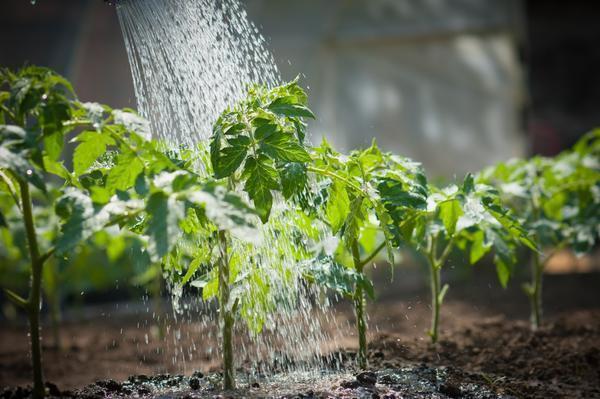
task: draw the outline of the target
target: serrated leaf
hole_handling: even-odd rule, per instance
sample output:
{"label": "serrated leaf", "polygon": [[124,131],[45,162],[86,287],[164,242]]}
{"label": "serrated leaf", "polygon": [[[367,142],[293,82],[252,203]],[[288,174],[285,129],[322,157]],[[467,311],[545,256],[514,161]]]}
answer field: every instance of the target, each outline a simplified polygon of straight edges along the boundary
{"label": "serrated leaf", "polygon": [[297,98],[292,96],[286,97],[278,98],[271,103],[268,107],[271,111],[279,115],[290,117],[305,117],[314,119],[315,117],[311,110],[304,105],[297,103]]}
{"label": "serrated leaf", "polygon": [[272,134],[260,142],[260,147],[263,152],[273,158],[279,161],[290,162],[309,162],[311,158],[307,151],[297,142],[295,137],[284,133]]}
{"label": "serrated leaf", "polygon": [[185,214],[183,204],[175,200],[175,198],[168,196],[161,192],[158,192],[151,195],[147,202],[146,209],[149,218],[145,232],[149,237],[148,246],[148,250],[153,261],[158,261],[172,249],[180,236],[179,221],[184,218]]}
{"label": "serrated leaf", "polygon": [[439,216],[446,230],[451,237],[456,229],[456,225],[459,218],[463,213],[460,203],[456,198],[451,200],[443,201],[438,204],[439,212]]}
{"label": "serrated leaf", "polygon": [[56,214],[67,221],[61,226],[61,231],[55,245],[58,254],[63,254],[68,252],[73,249],[76,245],[90,237],[94,233],[100,229],[103,228],[108,219],[107,214],[101,213],[96,213],[91,199],[82,192],[75,189],[67,189],[64,195],[58,199],[55,206]]}
{"label": "serrated leaf", "polygon": [[469,254],[469,260],[471,264],[475,264],[477,262],[491,249],[491,245],[485,242],[485,235],[483,231],[479,230],[473,234],[471,242],[471,246]]}
{"label": "serrated leaf", "polygon": [[147,120],[133,112],[129,112],[121,110],[113,110],[112,112],[114,119],[114,123],[123,125],[127,130],[135,132],[146,140],[152,139],[151,134],[150,124]]}
{"label": "serrated leaf", "polygon": [[350,211],[350,201],[345,186],[339,181],[335,180],[331,184],[325,212],[328,221],[334,234],[336,234],[342,227],[347,218]]}
{"label": "serrated leaf", "polygon": [[256,128],[254,132],[254,136],[258,141],[263,140],[271,136],[271,135],[279,130],[279,128],[277,125],[270,123],[266,123]]}
{"label": "serrated leaf", "polygon": [[116,163],[114,167],[108,171],[106,184],[106,188],[113,192],[117,190],[125,191],[134,186],[137,176],[144,170],[144,166],[140,159],[133,153],[124,153],[117,156]]}
{"label": "serrated leaf", "polygon": [[44,164],[44,168],[47,172],[58,176],[66,180],[70,179],[70,173],[63,164],[63,162],[50,159],[45,155],[43,159]]}
{"label": "serrated leaf", "polygon": [[2,168],[10,170],[19,177],[22,181],[31,183],[34,186],[44,192],[46,192],[45,184],[42,175],[30,164],[28,160],[21,155],[13,152],[3,147],[0,147],[0,168]]}
{"label": "serrated leaf", "polygon": [[108,145],[114,144],[114,140],[110,136],[95,132],[85,132],[76,138],[80,143],[75,149],[73,155],[73,168],[76,175],[79,176],[87,172],[90,166],[95,162],[97,158],[105,153]]}
{"label": "serrated leaf", "polygon": [[221,149],[217,162],[213,167],[216,178],[223,178],[231,176],[239,168],[246,157],[247,153],[247,147],[240,145],[236,146],[232,146]]}
{"label": "serrated leaf", "polygon": [[279,170],[280,179],[282,184],[282,193],[285,199],[289,199],[294,195],[301,193],[305,190],[308,178],[306,166],[303,163],[291,162],[283,165]]}
{"label": "serrated leaf", "polygon": [[46,155],[51,159],[55,161],[59,159],[64,145],[64,136],[61,131],[57,131],[52,134],[44,136],[44,147]]}
{"label": "serrated leaf", "polygon": [[218,229],[227,231],[238,238],[242,240],[255,243],[259,242],[261,237],[256,230],[255,219],[257,213],[244,202],[241,197],[219,185],[213,184],[208,184],[200,190],[194,190],[187,198],[188,201],[198,206],[202,206],[205,210],[206,217],[216,225]]}
{"label": "serrated leaf", "polygon": [[277,171],[273,166],[270,160],[265,156],[260,156],[257,158],[251,157],[246,160],[243,174],[246,179],[244,189],[252,200],[261,219],[264,223],[268,220],[272,206],[273,198],[271,191],[279,188]]}

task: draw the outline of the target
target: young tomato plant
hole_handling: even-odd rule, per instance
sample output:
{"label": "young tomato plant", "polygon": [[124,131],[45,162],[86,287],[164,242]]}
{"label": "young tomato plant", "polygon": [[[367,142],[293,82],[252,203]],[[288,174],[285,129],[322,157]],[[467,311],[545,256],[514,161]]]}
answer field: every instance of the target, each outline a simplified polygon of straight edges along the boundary
{"label": "young tomato plant", "polygon": [[[471,264],[475,263],[494,247],[495,251],[494,259],[500,282],[505,286],[510,276],[512,266],[515,262],[515,249],[520,242],[535,250],[535,246],[514,218],[500,205],[499,198],[491,187],[475,184],[473,176],[469,174],[465,178],[462,186],[452,185],[441,190],[429,185],[426,207],[405,215],[404,224],[395,230],[399,234],[398,242],[408,242],[421,253],[426,260],[429,267],[432,302],[432,320],[429,334],[433,343],[437,342],[439,335],[439,322],[441,306],[449,285],[441,285],[441,272],[453,250],[457,249],[467,253]],[[397,207],[386,192],[383,199],[391,211]],[[403,191],[398,190],[397,195]]]}
{"label": "young tomato plant", "polygon": [[[261,86],[250,87],[247,98],[231,109],[226,110],[215,123],[210,141],[210,154],[212,169],[216,178],[226,180],[230,189],[247,192],[264,224],[268,221],[273,205],[274,193],[280,193],[287,199],[303,190],[307,179],[307,163],[312,159],[303,144],[305,129],[303,118],[315,118],[306,105],[308,97],[298,84],[297,79],[289,83],[269,90]],[[204,287],[204,298],[216,295],[220,306],[222,348],[224,375],[224,389],[230,389],[235,387],[232,332],[240,298],[232,298],[232,276],[239,267],[235,264],[243,261],[231,253],[231,239],[226,231],[217,231],[218,250],[217,269],[213,274],[212,285]],[[261,329],[260,322],[256,329]]]}
{"label": "young tomato plant", "polygon": [[[368,149],[352,152],[347,156],[336,153],[325,140],[322,145],[314,150],[313,163],[306,170],[315,174],[323,183],[324,189],[321,194],[325,199],[322,213],[333,234],[340,237],[339,245],[334,259],[321,257],[311,267],[308,274],[309,278],[337,291],[352,300],[355,311],[359,349],[357,359],[358,367],[367,368],[367,347],[366,296],[373,298],[374,292],[372,283],[364,272],[365,266],[375,258],[382,249],[387,248],[388,260],[393,263],[393,245],[392,218],[382,200],[381,189],[392,181],[412,193],[417,193],[424,181],[420,179],[420,168],[415,164],[408,168],[397,167],[404,161],[394,155],[382,153],[374,142]],[[397,199],[407,208],[412,208],[414,204],[404,199]]]}
{"label": "young tomato plant", "polygon": [[564,248],[570,248],[578,254],[582,254],[590,250],[598,239],[600,220],[600,166],[598,162],[600,155],[600,130],[595,130],[582,138],[573,148],[560,154],[554,158],[536,157],[529,160],[514,160],[499,164],[480,173],[478,180],[495,186],[501,194],[503,200],[519,218],[540,251],[532,251],[531,282],[524,285],[524,291],[529,298],[531,310],[531,326],[535,331],[542,323],[542,279],[544,270],[548,262],[556,252]]}
{"label": "young tomato plant", "polygon": [[[66,80],[45,68],[28,67],[16,73],[6,70],[0,71],[0,189],[14,201],[12,209],[22,215],[29,255],[31,283],[28,297],[24,298],[12,291],[6,291],[8,298],[25,311],[29,320],[32,362],[33,368],[33,394],[36,399],[45,395],[42,372],[39,317],[41,302],[41,291],[43,266],[55,252],[54,247],[44,248],[39,246],[40,237],[34,216],[34,204],[32,200],[32,190],[37,190],[45,196],[48,191],[45,181],[45,176],[61,166],[56,162],[62,152],[65,134],[73,128],[67,125],[72,113],[71,100],[72,88]],[[8,227],[5,216],[0,213],[0,226]]]}
{"label": "young tomato plant", "polygon": [[[181,231],[180,227],[191,214],[201,222],[214,224],[227,231],[243,230],[244,234],[253,229],[253,211],[238,197],[216,183],[207,181],[188,169],[186,162],[160,150],[158,144],[149,140],[147,122],[130,111],[115,110],[96,104],[82,104],[70,99],[74,96],[68,81],[44,68],[28,67],[18,72],[2,71],[0,101],[0,188],[4,194],[1,199],[10,199],[14,205],[1,204],[0,226],[10,227],[4,214],[5,209],[21,213],[27,240],[31,275],[31,287],[27,300],[11,290],[6,295],[26,311],[29,319],[34,380],[34,397],[41,397],[45,395],[42,374],[39,319],[41,287],[44,266],[55,253],[65,257],[79,243],[88,239],[100,230],[126,228],[144,237],[151,260],[157,262],[173,248]],[[59,233],[43,247],[39,228],[34,217],[37,204],[32,201],[32,188],[48,198],[47,178],[51,174],[63,184],[60,197],[46,202],[46,213],[51,212],[61,220]],[[73,171],[67,170],[60,159],[67,134],[77,143],[72,159]]]}

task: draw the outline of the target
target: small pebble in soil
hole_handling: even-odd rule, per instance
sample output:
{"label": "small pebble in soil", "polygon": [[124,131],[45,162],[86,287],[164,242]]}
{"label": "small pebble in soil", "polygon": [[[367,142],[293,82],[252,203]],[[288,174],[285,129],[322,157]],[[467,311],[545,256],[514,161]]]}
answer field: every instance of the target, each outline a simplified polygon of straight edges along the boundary
{"label": "small pebble in soil", "polygon": [[198,378],[194,377],[191,377],[189,381],[189,385],[192,390],[198,390],[200,387],[200,381]]}
{"label": "small pebble in soil", "polygon": [[50,396],[58,396],[56,397],[62,396],[61,393],[61,392],[56,385],[50,382],[46,382],[45,385],[46,388],[49,395]]}
{"label": "small pebble in soil", "polygon": [[360,385],[365,386],[375,386],[375,385],[377,381],[377,377],[376,373],[372,372],[362,372],[356,376],[356,379]]}
{"label": "small pebble in soil", "polygon": [[110,379],[106,380],[102,380],[96,381],[96,385],[97,385],[105,389],[109,392],[117,392],[121,390],[122,386],[121,384],[114,380]]}
{"label": "small pebble in soil", "polygon": [[200,371],[195,371],[192,375],[192,377],[199,378],[197,379],[202,379],[204,378],[204,374]]}
{"label": "small pebble in soil", "polygon": [[452,398],[458,398],[462,397],[462,392],[459,386],[447,381],[439,386],[439,392],[448,396]]}

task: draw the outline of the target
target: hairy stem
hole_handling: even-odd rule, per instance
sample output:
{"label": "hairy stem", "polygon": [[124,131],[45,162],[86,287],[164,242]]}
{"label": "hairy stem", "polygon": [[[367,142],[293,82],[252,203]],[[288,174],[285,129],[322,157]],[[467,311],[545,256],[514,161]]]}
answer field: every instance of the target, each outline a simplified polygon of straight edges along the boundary
{"label": "hairy stem", "polygon": [[[367,340],[366,335],[367,327],[365,311],[365,307],[366,303],[364,290],[362,285],[357,285],[355,289],[353,301],[355,309],[359,344],[359,349],[357,359],[358,366],[363,369],[367,367]],[[352,253],[355,269],[356,267],[356,272],[362,274],[364,266],[360,259],[360,255],[358,246],[358,242],[355,239],[352,244]]]}
{"label": "hairy stem", "polygon": [[31,284],[27,307],[30,329],[30,335],[33,375],[33,396],[35,399],[44,397],[45,393],[43,378],[41,358],[40,328],[39,321],[41,293],[42,266],[43,264],[40,260],[39,250],[33,216],[31,200],[28,183],[20,181],[21,200],[23,212],[23,216],[31,262]]}
{"label": "hairy stem", "polygon": [[235,389],[235,372],[233,356],[233,344],[232,340],[234,319],[234,315],[230,306],[229,261],[227,251],[227,237],[225,231],[219,231],[220,258],[218,279],[219,289],[219,306],[222,341],[223,373],[223,389],[228,390]]}

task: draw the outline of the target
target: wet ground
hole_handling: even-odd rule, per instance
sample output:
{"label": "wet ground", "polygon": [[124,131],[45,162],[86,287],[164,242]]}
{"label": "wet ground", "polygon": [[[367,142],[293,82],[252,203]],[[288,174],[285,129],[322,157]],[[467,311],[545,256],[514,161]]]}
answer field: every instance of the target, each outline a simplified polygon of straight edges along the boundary
{"label": "wet ground", "polygon": [[[517,287],[504,291],[469,280],[453,283],[444,306],[440,342],[434,346],[429,343],[424,333],[428,325],[429,315],[426,292],[406,292],[406,298],[392,298],[384,293],[368,311],[372,314],[368,373],[362,373],[354,369],[354,337],[350,335],[340,341],[334,356],[341,360],[341,372],[316,372],[310,375],[281,376],[250,379],[239,369],[240,384],[237,392],[219,391],[218,358],[214,352],[205,351],[202,342],[194,341],[197,325],[174,326],[163,339],[156,338],[142,320],[101,318],[79,323],[67,323],[62,331],[63,350],[57,352],[49,347],[49,337],[44,342],[45,377],[52,383],[50,392],[58,395],[96,398],[109,397],[322,397],[407,398],[600,398],[600,273],[547,276],[545,288],[547,324],[537,332],[531,332],[526,320],[527,306]],[[9,386],[27,386],[31,377],[24,327],[2,327],[0,334],[0,397],[19,398],[28,396],[27,388],[5,388]],[[186,362],[176,361],[182,349],[195,347],[192,358],[186,357]],[[351,314],[342,307],[338,317],[352,320]],[[181,340],[174,344],[173,329],[178,329]]]}
{"label": "wet ground", "polygon": [[[406,365],[401,368],[368,371],[352,374],[337,372],[326,372],[306,374],[275,375],[261,382],[240,378],[236,390],[224,392],[219,389],[220,379],[218,374],[195,373],[191,376],[173,375],[161,375],[149,377],[144,375],[132,376],[122,383],[112,380],[102,380],[81,389],[70,391],[62,391],[53,384],[47,384],[50,396],[57,397],[101,398],[111,397],[120,398],[176,398],[239,397],[262,398],[266,397],[283,398],[388,398],[471,398],[475,399],[512,398],[495,387],[490,387],[487,381],[477,374],[470,375],[453,368],[439,367],[431,367],[423,365]],[[1,397],[18,399],[30,397],[28,389],[9,389],[2,392]]]}

